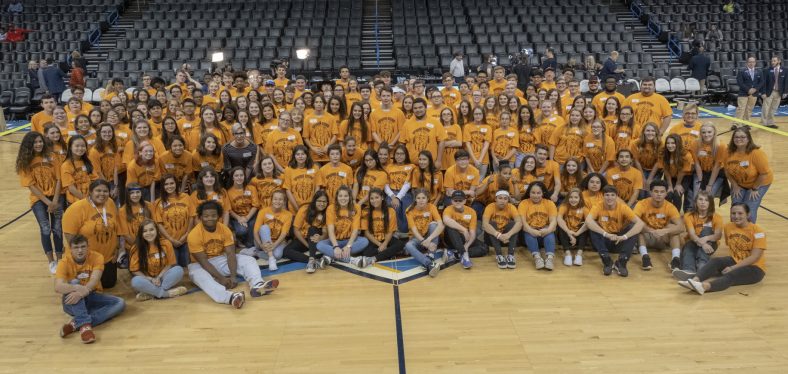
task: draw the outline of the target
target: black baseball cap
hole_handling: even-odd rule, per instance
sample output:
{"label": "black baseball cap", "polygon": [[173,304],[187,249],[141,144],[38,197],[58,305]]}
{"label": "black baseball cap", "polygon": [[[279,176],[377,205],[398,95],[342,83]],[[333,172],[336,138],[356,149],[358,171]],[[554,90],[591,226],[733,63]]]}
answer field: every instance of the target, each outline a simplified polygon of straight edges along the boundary
{"label": "black baseball cap", "polygon": [[464,192],[460,190],[456,190],[452,193],[451,197],[452,201],[461,201],[466,199],[466,196]]}

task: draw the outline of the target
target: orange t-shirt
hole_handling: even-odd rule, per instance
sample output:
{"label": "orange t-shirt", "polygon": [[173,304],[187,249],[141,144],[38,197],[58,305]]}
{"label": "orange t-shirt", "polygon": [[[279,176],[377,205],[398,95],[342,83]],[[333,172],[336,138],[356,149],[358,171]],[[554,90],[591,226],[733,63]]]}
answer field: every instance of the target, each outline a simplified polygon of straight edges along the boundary
{"label": "orange t-shirt", "polygon": [[[29,187],[34,186],[40,190],[46,197],[53,197],[56,191],[55,188],[58,180],[60,180],[60,165],[51,155],[45,158],[40,156],[36,156],[30,161],[30,171],[20,171],[20,183],[22,187]],[[31,192],[29,196],[31,206],[39,200],[38,197]]]}
{"label": "orange t-shirt", "polygon": [[691,144],[689,149],[695,161],[699,163],[703,172],[711,172],[715,165],[723,166],[725,160],[727,156],[727,146],[724,144],[717,145],[715,153],[712,149],[712,145],[703,143],[700,141],[696,141]]}
{"label": "orange t-shirt", "polygon": [[490,143],[492,142],[493,132],[490,126],[485,124],[481,125],[478,125],[474,123],[469,123],[464,126],[463,133],[463,138],[466,144],[469,144],[475,158],[480,159],[484,165],[489,164],[489,160],[486,154],[482,154],[485,142]]}
{"label": "orange t-shirt", "polygon": [[[70,253],[66,253],[58,263],[55,277],[69,283],[73,280],[78,280],[81,285],[86,285],[89,281],[93,272],[104,270],[105,261],[102,255],[96,251],[89,250],[82,264],[77,264]],[[102,290],[101,282],[97,282],[95,290],[100,293]]]}
{"label": "orange t-shirt", "polygon": [[688,231],[693,230],[696,236],[700,236],[701,233],[704,227],[708,227],[715,231],[723,227],[723,219],[719,214],[715,212],[712,217],[705,217],[701,218],[695,212],[689,212],[684,215],[684,220],[685,226]]}
{"label": "orange t-shirt", "polygon": [[466,205],[464,205],[462,211],[458,211],[452,206],[448,207],[444,210],[443,215],[444,219],[448,218],[447,217],[452,219],[462,226],[470,231],[475,231],[477,226],[477,217],[476,213],[473,209]]}
{"label": "orange t-shirt", "polygon": [[315,218],[311,223],[307,221],[307,215],[309,207],[308,205],[304,205],[306,206],[301,206],[295,216],[293,224],[294,229],[299,231],[304,238],[308,240],[307,236],[309,227],[324,228],[326,223],[326,218],[327,213],[318,213]]}
{"label": "orange t-shirt", "polygon": [[276,241],[283,235],[288,235],[293,220],[293,216],[291,212],[285,209],[283,209],[276,213],[272,207],[268,207],[262,209],[258,214],[254,226],[254,232],[258,233],[260,229],[263,225],[267,225],[271,231],[271,237],[272,241]]}
{"label": "orange t-shirt", "polygon": [[68,207],[63,215],[62,224],[63,233],[72,235],[81,234],[88,238],[89,250],[94,251],[102,255],[106,259],[113,260],[118,246],[118,229],[117,222],[118,210],[115,204],[111,199],[107,199],[102,209],[97,208],[87,199],[81,199]]}
{"label": "orange t-shirt", "polygon": [[[299,206],[303,206],[310,203],[315,192],[316,178],[318,170],[314,167],[310,169],[300,168],[294,168],[286,167],[282,177],[283,181],[282,189],[283,188],[291,192]],[[299,207],[290,207],[296,209]]]}
{"label": "orange t-shirt", "polygon": [[340,208],[338,213],[335,205],[328,205],[326,217],[326,224],[329,226],[334,226],[335,240],[346,240],[350,238],[353,232],[360,229],[360,218],[363,213],[362,212],[361,207],[354,203],[354,214],[351,214],[348,208]]}
{"label": "orange t-shirt", "polygon": [[403,126],[404,130],[400,137],[400,141],[406,145],[411,161],[418,160],[418,154],[423,150],[429,150],[434,160],[438,153],[438,146],[439,142],[446,140],[447,136],[443,127],[440,122],[425,118],[419,121],[414,117],[405,122]]}
{"label": "orange t-shirt", "polygon": [[625,171],[621,169],[616,165],[606,170],[606,178],[609,184],[615,186],[618,192],[618,196],[627,202],[637,190],[643,189],[643,179],[642,172],[631,166]]}
{"label": "orange t-shirt", "polygon": [[576,208],[570,208],[568,204],[566,203],[561,205],[558,209],[558,216],[562,217],[566,224],[569,229],[573,231],[578,231],[582,227],[585,222],[585,219],[588,214],[590,209],[584,206]]}
{"label": "orange t-shirt", "polygon": [[151,165],[147,166],[138,165],[136,160],[134,160],[127,166],[127,180],[126,184],[127,186],[132,183],[138,183],[143,187],[147,187],[151,186],[153,182],[158,181],[161,177],[160,171],[155,162]]}
{"label": "orange t-shirt", "polygon": [[655,148],[651,143],[646,143],[642,150],[639,146],[640,142],[636,142],[630,149],[631,150],[633,159],[638,161],[641,166],[644,170],[653,170],[654,167],[658,166],[661,144],[659,148]]}
{"label": "orange t-shirt", "polygon": [[532,229],[541,229],[547,227],[550,223],[550,218],[554,218],[557,217],[558,212],[554,203],[550,199],[543,198],[539,203],[535,203],[529,199],[525,199],[519,204],[518,211],[522,218],[524,223],[527,223]]}
{"label": "orange t-shirt", "polygon": [[[499,128],[493,131],[492,142],[490,148],[493,154],[501,160],[512,148],[516,150],[520,148],[518,131],[514,128],[510,126],[508,129]],[[514,157],[506,160],[511,162]]]}
{"label": "orange t-shirt", "polygon": [[679,135],[681,137],[684,151],[689,150],[693,143],[695,143],[700,137],[700,131],[702,124],[699,122],[694,123],[694,125],[687,127],[685,123],[682,122],[671,127],[668,131],[668,135],[675,134]]}
{"label": "orange t-shirt", "polygon": [[394,108],[387,110],[381,108],[373,110],[370,114],[369,121],[372,131],[377,134],[380,139],[390,145],[393,143],[394,138],[401,132],[406,121],[405,115],[400,109]]}
{"label": "orange t-shirt", "polygon": [[185,193],[179,193],[177,197],[170,197],[165,203],[161,198],[157,199],[153,205],[153,218],[156,223],[162,225],[170,236],[176,238],[180,238],[187,233],[190,222],[196,215],[196,205],[193,204],[193,200]]}
{"label": "orange t-shirt", "polygon": [[[372,213],[372,227],[371,234],[378,242],[383,242],[388,234],[397,231],[397,224],[396,213],[393,208],[388,207],[388,225],[385,224],[383,214],[379,209],[375,209]],[[362,216],[360,225],[360,229],[365,231],[370,232],[369,225],[369,215],[368,211],[358,213]]]}
{"label": "orange t-shirt", "polygon": [[193,164],[194,164],[191,153],[185,151],[179,156],[175,156],[171,151],[167,151],[158,157],[157,161],[159,173],[160,175],[173,174],[176,178],[179,181],[193,172]]}
{"label": "orange t-shirt", "polygon": [[[224,254],[226,247],[234,246],[235,241],[231,230],[221,222],[217,222],[214,232],[208,231],[200,221],[190,232],[187,239],[190,254],[199,253],[204,253],[210,259]],[[192,262],[197,262],[193,255],[191,257]]]}
{"label": "orange t-shirt", "polygon": [[[360,200],[366,197],[369,192],[372,188],[378,188],[382,190],[384,189],[386,184],[389,182],[388,175],[385,171],[381,170],[367,170],[367,171],[358,190],[357,199]],[[357,177],[353,180],[357,182]],[[358,174],[358,170],[356,174]]]}
{"label": "orange t-shirt", "polygon": [[[172,266],[176,265],[176,258],[172,244],[166,240],[160,240],[161,247],[157,250],[153,248],[149,248],[147,257],[145,260],[147,263],[147,276],[157,277],[166,266]],[[129,272],[135,272],[140,271],[140,260],[138,251],[135,245],[131,249],[130,253]]]}
{"label": "orange t-shirt", "polygon": [[414,226],[422,237],[427,237],[430,222],[441,222],[442,219],[436,206],[428,202],[426,209],[421,209],[414,205],[406,212],[408,227],[413,228]]}
{"label": "orange t-shirt", "polygon": [[283,188],[284,182],[281,176],[277,178],[267,177],[258,177],[253,178],[249,183],[250,189],[257,194],[256,201],[260,209],[271,206],[273,193],[277,190]]}
{"label": "orange t-shirt", "polygon": [[499,208],[495,203],[489,203],[483,212],[483,218],[485,219],[499,231],[503,231],[507,224],[519,216],[518,210],[514,205],[507,203],[503,208]]}
{"label": "orange t-shirt", "polygon": [[250,184],[243,188],[240,188],[233,186],[227,189],[227,195],[233,212],[241,216],[246,216],[250,212],[252,208],[259,208],[260,204],[258,200],[258,191],[254,185]]}
{"label": "orange t-shirt", "polygon": [[385,167],[385,169],[388,174],[389,183],[389,187],[394,191],[398,191],[403,188],[404,184],[411,181],[411,177],[413,172],[414,172],[415,166],[411,164],[397,164],[393,163]]}
{"label": "orange t-shirt", "polygon": [[759,174],[765,174],[762,184],[763,186],[770,185],[773,181],[773,173],[769,165],[767,156],[761,149],[755,149],[748,154],[741,152],[728,152],[724,165],[726,176],[737,184],[742,188],[750,189],[754,187]]}
{"label": "orange t-shirt", "polygon": [[[441,169],[445,171],[447,169],[455,164],[454,156],[458,149],[464,148],[463,144],[461,148],[451,147],[445,147],[442,155],[441,156]],[[463,142],[462,131],[459,125],[455,124],[449,126],[444,126],[443,128],[446,135],[445,141],[458,141]],[[433,155],[433,158],[437,160],[436,155]]]}
{"label": "orange t-shirt", "polygon": [[331,163],[327,163],[318,170],[316,181],[317,185],[323,187],[327,192],[330,204],[334,202],[336,195],[336,193],[342,185],[344,185],[352,188],[353,184],[353,172],[350,166],[340,163],[335,167]]}
{"label": "orange t-shirt", "polygon": [[455,165],[448,168],[444,175],[444,186],[446,190],[452,189],[453,190],[459,190],[463,191],[468,190],[479,185],[479,170],[470,164],[463,173]]}
{"label": "orange t-shirt", "polygon": [[598,223],[606,232],[616,234],[626,227],[627,223],[632,222],[636,219],[635,213],[624,203],[620,201],[617,201],[612,209],[608,209],[603,202],[592,207],[589,213],[590,217]]}
{"label": "orange t-shirt", "polygon": [[[145,216],[145,207],[150,214],[151,212],[151,204],[143,200],[144,205],[136,204],[131,203],[132,219],[128,219],[126,211],[126,207],[129,203],[123,206],[119,209],[117,218],[118,234],[120,236],[125,236],[136,237],[139,229],[139,226],[145,218],[150,218]],[[126,247],[129,248],[135,243],[125,243]]]}
{"label": "orange t-shirt", "polygon": [[646,198],[646,199],[639,201],[634,208],[634,213],[649,227],[653,229],[661,229],[665,227],[674,219],[679,219],[680,215],[676,207],[670,202],[666,200],[663,203],[661,207],[655,207],[653,204],[652,198]]}
{"label": "orange t-shirt", "polygon": [[[726,244],[729,248],[729,252],[732,258],[738,263],[750,256],[753,249],[758,248],[765,251],[767,248],[767,243],[765,231],[758,225],[751,223],[747,223],[745,227],[741,228],[737,227],[734,223],[729,223],[725,225],[723,230]],[[765,252],[756,263],[752,264],[765,272],[766,268],[765,263]]]}
{"label": "orange t-shirt", "polygon": [[66,198],[69,203],[75,203],[78,199],[68,189],[68,187],[73,185],[81,192],[83,197],[87,197],[90,183],[98,178],[95,172],[95,164],[93,172],[88,173],[88,169],[84,162],[80,160],[73,160],[75,161],[65,160],[60,167],[60,177],[62,186],[66,191]]}
{"label": "orange t-shirt", "polygon": [[103,152],[99,151],[96,147],[92,147],[88,153],[88,157],[92,164],[98,177],[100,177],[108,181],[113,181],[116,168],[120,173],[121,157],[121,153],[113,151],[108,146]]}
{"label": "orange t-shirt", "polygon": [[[309,142],[314,147],[324,147],[329,144],[332,138],[338,134],[338,118],[326,112],[320,115],[314,114],[307,115],[304,120],[303,133],[304,140]],[[310,153],[314,161],[323,162],[328,161],[328,154],[320,156],[313,152]]]}
{"label": "orange t-shirt", "polygon": [[659,94],[655,93],[645,97],[642,93],[638,92],[627,97],[622,106],[631,106],[634,110],[634,118],[635,124],[642,127],[645,123],[652,122],[661,125],[663,117],[671,117],[673,113],[669,103],[665,97]]}
{"label": "orange t-shirt", "polygon": [[584,158],[583,148],[585,134],[583,129],[579,127],[570,127],[568,124],[555,129],[552,133],[549,143],[550,145],[555,147],[554,156],[553,160],[563,165],[568,159],[573,157],[582,162]]}
{"label": "orange t-shirt", "polygon": [[614,141],[609,137],[605,135],[604,141],[593,136],[595,135],[589,133],[585,137],[583,147],[583,156],[588,160],[595,171],[599,171],[607,162],[611,162],[615,160],[615,148]]}
{"label": "orange t-shirt", "polygon": [[560,176],[560,167],[558,163],[554,161],[550,160],[546,160],[545,165],[541,167],[537,166],[535,173],[538,180],[544,183],[546,188],[550,191],[554,190],[555,184],[555,176]]}

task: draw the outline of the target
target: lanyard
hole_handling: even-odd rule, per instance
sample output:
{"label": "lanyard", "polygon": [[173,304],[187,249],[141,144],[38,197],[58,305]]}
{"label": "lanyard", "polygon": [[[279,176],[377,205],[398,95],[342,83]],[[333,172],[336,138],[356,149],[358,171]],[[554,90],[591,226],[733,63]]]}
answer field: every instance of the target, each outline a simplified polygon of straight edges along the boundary
{"label": "lanyard", "polygon": [[108,221],[107,217],[106,206],[102,206],[102,210],[100,213],[97,207],[92,200],[93,199],[88,198],[88,202],[89,201],[91,205],[101,217],[104,225],[106,228],[108,225]]}

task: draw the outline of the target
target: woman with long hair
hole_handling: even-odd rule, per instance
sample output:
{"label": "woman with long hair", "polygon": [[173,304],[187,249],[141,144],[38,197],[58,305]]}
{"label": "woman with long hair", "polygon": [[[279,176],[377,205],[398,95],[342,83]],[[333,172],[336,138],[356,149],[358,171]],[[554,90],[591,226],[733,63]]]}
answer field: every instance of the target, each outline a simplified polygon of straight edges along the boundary
{"label": "woman with long hair", "polygon": [[162,122],[162,129],[160,134],[158,138],[164,145],[168,151],[171,147],[171,141],[174,136],[181,136],[180,130],[174,117],[170,116],[165,116]]}
{"label": "woman with long hair", "polygon": [[614,161],[616,152],[614,142],[606,133],[605,125],[599,121],[594,121],[590,126],[590,130],[583,142],[583,154],[587,171],[591,173],[604,173],[611,165]]}
{"label": "woman with long hair", "polygon": [[632,145],[631,150],[637,166],[643,174],[644,182],[647,187],[653,180],[661,178],[661,173],[658,166],[660,153],[663,147],[662,142],[659,136],[659,129],[658,125],[652,122],[647,122],[643,127],[638,140]]}
{"label": "woman with long hair", "polygon": [[187,238],[188,234],[195,225],[196,207],[188,194],[178,190],[177,178],[171,174],[166,174],[162,176],[159,185],[160,190],[159,193],[160,198],[155,201],[153,205],[153,217],[158,226],[160,234],[172,244],[176,256],[177,264],[182,267],[188,266],[190,259],[187,243]]}
{"label": "woman with long hair", "polygon": [[233,167],[227,174],[233,184],[227,190],[227,195],[230,202],[231,209],[229,213],[230,217],[231,227],[235,235],[240,248],[252,247],[254,244],[254,233],[252,227],[250,227],[255,220],[259,209],[258,192],[254,186],[248,184],[245,171],[242,167]]}
{"label": "woman with long hair", "polygon": [[[522,219],[524,240],[528,249],[534,258],[535,269],[539,269],[553,270],[554,266],[555,244],[555,231],[557,223],[557,210],[554,203],[549,199],[544,197],[547,191],[545,185],[538,181],[530,184],[523,200],[518,207]],[[546,258],[542,257],[539,251],[540,247],[545,249]]]}
{"label": "woman with long hair", "polygon": [[632,107],[626,106],[617,109],[620,105],[616,97],[611,97],[606,101],[604,113],[611,113],[610,116],[614,115],[617,111],[618,115],[616,123],[611,124],[606,121],[608,134],[614,139],[616,147],[616,152],[621,149],[632,149],[639,136],[642,132],[641,126],[637,126],[634,120],[634,112]]}
{"label": "woman with long hair", "polygon": [[[435,204],[430,203],[430,195],[427,190],[419,188],[414,190],[415,202],[407,211],[408,223],[411,233],[411,238],[405,245],[405,250],[417,261],[428,270],[429,275],[434,278],[440,270],[441,263],[436,262],[436,257],[441,234],[445,227],[441,216]],[[444,264],[448,259],[448,250],[443,249],[442,259]],[[438,193],[436,200],[441,200],[442,194]],[[427,251],[426,255],[421,251]]]}
{"label": "woman with long hair", "polygon": [[50,149],[52,158],[59,166],[65,160],[68,148],[64,138],[56,125],[50,122],[49,124],[45,125],[43,134],[46,144]]}
{"label": "woman with long hair", "polygon": [[363,109],[361,103],[354,103],[350,108],[350,114],[345,121],[344,119],[339,126],[339,139],[345,139],[350,136],[357,140],[357,146],[360,152],[363,153],[373,145],[372,132],[367,121],[363,115]]}
{"label": "woman with long hair", "polygon": [[[293,233],[294,239],[284,247],[283,253],[283,257],[299,262],[306,263],[306,273],[313,273],[318,269],[324,269],[326,265],[326,261],[316,261],[317,248],[317,244],[328,237],[326,223],[327,211],[329,200],[325,190],[319,190],[314,193],[314,197],[308,204],[301,206],[295,216],[293,224]],[[303,253],[308,251],[308,255]]]}
{"label": "woman with long hair", "polygon": [[515,166],[519,168],[526,154],[535,154],[535,145],[537,140],[535,136],[535,131],[537,127],[535,116],[533,110],[528,105],[524,105],[519,108],[517,115],[517,122],[518,140],[519,147],[515,156]]}
{"label": "woman with long hair", "polygon": [[433,199],[431,203],[437,206],[442,202],[443,180],[443,173],[436,167],[431,154],[429,150],[423,150],[419,153],[416,166],[416,170],[412,173],[411,184],[411,190],[422,189],[426,190]]}
{"label": "woman with long hair", "polygon": [[273,157],[270,155],[265,155],[261,157],[259,165],[259,170],[254,178],[249,183],[256,188],[258,194],[257,198],[261,209],[271,206],[271,199],[274,192],[283,187],[283,181],[279,172],[275,167]]}
{"label": "woman with long hair", "polygon": [[493,130],[492,140],[490,148],[490,152],[493,162],[493,170],[499,170],[499,163],[505,161],[511,164],[515,161],[515,155],[519,148],[519,135],[516,128],[511,127],[512,121],[512,114],[507,111],[502,111],[499,116],[498,128]]}
{"label": "woman with long hair", "polygon": [[385,191],[388,197],[387,203],[397,212],[397,218],[398,230],[403,233],[407,232],[407,220],[405,213],[407,207],[411,205],[413,201],[413,197],[410,193],[412,175],[414,167],[409,158],[409,153],[405,145],[401,143],[396,146],[394,153],[394,161],[389,165],[384,168],[388,174],[388,183],[385,187]]}
{"label": "woman with long hair", "polygon": [[723,219],[715,210],[714,196],[701,189],[696,195],[692,210],[685,213],[683,218],[688,239],[682,249],[680,259],[681,263],[680,268],[672,270],[678,277],[682,274],[694,274],[706,264],[717,249],[719,240],[722,236],[723,224]]}
{"label": "woman with long hair", "polygon": [[454,111],[450,108],[443,108],[440,113],[440,121],[444,131],[446,134],[446,138],[443,142],[444,146],[442,154],[436,155],[435,161],[439,163],[439,168],[442,172],[454,165],[454,154],[463,147],[462,136],[462,128],[454,120]]}
{"label": "woman with long hair", "polygon": [[286,195],[284,191],[280,189],[272,193],[270,205],[260,210],[256,218],[253,231],[255,247],[260,250],[252,249],[257,257],[268,261],[268,271],[278,271],[277,260],[283,257],[284,249],[288,243],[287,238],[293,219],[292,213],[286,209]]}
{"label": "woman with long hair", "polygon": [[[588,240],[588,234],[585,219],[590,210],[584,203],[581,190],[575,187],[569,190],[567,194],[565,203],[559,206],[557,217],[558,233],[558,237],[564,252],[564,265],[569,266],[576,265],[581,267],[583,249]],[[575,254],[573,259],[572,253],[572,249],[575,249]]]}
{"label": "woman with long hair", "polygon": [[699,191],[704,190],[712,196],[717,196],[721,189],[725,181],[724,172],[720,173],[723,167],[723,163],[727,152],[727,146],[723,144],[718,144],[716,126],[709,124],[703,124],[700,129],[700,136],[696,141],[692,142],[688,151],[692,154],[694,162],[693,172],[693,195]]}
{"label": "woman with long hair", "polygon": [[192,168],[195,174],[198,174],[203,168],[210,168],[218,171],[224,169],[224,160],[218,138],[213,133],[209,133],[202,137],[198,146],[192,154]]}
{"label": "woman with long hair", "polygon": [[748,128],[739,126],[733,133],[727,149],[727,155],[724,162],[725,173],[731,185],[731,195],[733,203],[742,203],[748,206],[749,222],[755,223],[757,219],[757,211],[763,198],[773,181],[773,173],[770,167],[767,155],[755,144]]}
{"label": "woman with long hair", "polygon": [[66,196],[68,204],[72,204],[81,199],[86,198],[91,182],[97,179],[93,165],[87,154],[87,144],[85,140],[82,136],[77,135],[70,138],[68,144],[68,149],[65,160],[60,167],[60,178],[62,186],[66,191]]}
{"label": "woman with long hair", "polygon": [[458,106],[457,111],[457,118],[456,122],[462,129],[465,124],[473,122],[473,107],[471,103],[467,100],[462,100]]}
{"label": "woman with long hair", "polygon": [[353,203],[351,189],[343,184],[336,192],[335,203],[327,207],[327,217],[326,222],[328,234],[328,238],[321,241],[317,244],[317,248],[324,256],[323,264],[328,265],[334,260],[350,263],[358,267],[362,266],[362,257],[358,256],[366,249],[369,243],[366,237],[359,236],[361,211],[360,207]]}
{"label": "woman with long hair", "polygon": [[692,210],[692,197],[693,189],[691,176],[693,164],[692,155],[684,150],[683,143],[680,136],[676,134],[671,134],[666,138],[660,161],[659,167],[661,167],[665,175],[665,179],[668,183],[668,195],[667,199],[678,209],[686,212]]}
{"label": "woman with long hair", "polygon": [[209,106],[203,106],[200,111],[199,131],[191,131],[186,140],[191,149],[195,149],[204,135],[211,133],[218,139],[218,145],[223,146],[227,141],[221,126],[217,118],[217,115],[213,108]]}
{"label": "woman with long hair", "polygon": [[95,165],[96,173],[97,177],[111,182],[111,197],[117,198],[119,185],[119,173],[121,162],[121,154],[115,135],[115,129],[108,123],[99,124],[98,131],[98,136],[95,144],[88,153],[88,157],[93,165]]}
{"label": "woman with long hair", "polygon": [[130,251],[135,242],[139,225],[143,220],[152,218],[152,205],[143,199],[143,191],[141,187],[138,183],[130,183],[125,187],[127,200],[120,209],[117,222],[118,228],[118,235],[124,239],[124,244],[123,249],[119,257],[122,265],[119,267],[124,267],[126,256]]}
{"label": "woman with long hair", "polygon": [[549,142],[550,150],[550,158],[559,163],[562,167],[568,159],[575,158],[582,162],[584,158],[583,153],[583,145],[586,134],[585,127],[582,122],[582,112],[578,109],[571,109],[568,116],[569,120],[566,124],[553,131]]}
{"label": "woman with long hair", "polygon": [[282,176],[283,182],[282,188],[286,189],[290,210],[298,212],[300,208],[312,202],[316,193],[315,182],[318,170],[311,159],[308,149],[303,145],[298,145],[293,148],[292,157]]}
{"label": "woman with long hair", "polygon": [[383,189],[389,181],[388,175],[381,165],[376,152],[370,149],[364,152],[362,165],[356,171],[353,187],[354,200],[359,206],[364,207],[368,206],[369,192],[374,189]]}
{"label": "woman with long hair", "polygon": [[225,190],[222,186],[220,174],[211,168],[203,168],[196,179],[195,190],[190,196],[192,201],[192,206],[197,207],[204,202],[210,200],[217,201],[222,207],[223,213],[221,222],[226,226],[230,227],[229,219],[230,203]]}
{"label": "woman with long hair", "polygon": [[49,263],[49,271],[54,274],[57,266],[57,261],[63,256],[62,220],[63,212],[63,203],[61,193],[60,163],[53,157],[49,144],[40,133],[34,131],[25,134],[20,145],[15,165],[16,172],[19,176],[21,186],[27,188],[30,193],[29,197],[31,208],[39,226],[41,244]]}
{"label": "woman with long hair", "polygon": [[170,145],[169,150],[163,153],[157,160],[160,175],[168,174],[173,174],[179,183],[181,191],[188,191],[190,187],[190,180],[193,173],[193,165],[194,163],[192,154],[186,151],[186,141],[179,135],[174,135],[170,141]]}
{"label": "woman with long hair", "polygon": [[138,292],[135,298],[139,301],[146,301],[152,298],[171,298],[183,295],[188,291],[184,286],[175,287],[183,279],[183,268],[176,263],[176,257],[171,243],[161,237],[157,225],[153,220],[146,218],[141,222],[136,230],[137,234],[131,251],[129,271],[132,273],[131,286]]}
{"label": "woman with long hair", "polygon": [[126,185],[133,183],[139,183],[143,192],[143,200],[150,202],[155,201],[156,188],[155,184],[161,175],[158,167],[153,145],[147,142],[140,143],[137,157],[128,165],[127,172],[127,178]]}
{"label": "woman with long hair", "polygon": [[373,188],[369,193],[368,199],[369,203],[362,213],[361,228],[369,243],[362,254],[361,267],[366,267],[372,265],[376,262],[386,260],[395,256],[403,251],[405,243],[393,236],[397,229],[396,220],[396,213],[386,202],[384,190],[378,188]]}
{"label": "woman with long hair", "polygon": [[585,175],[581,167],[582,162],[575,158],[569,158],[565,163],[563,169],[562,167],[560,175],[561,185],[561,189],[559,201],[559,205],[573,188],[578,188],[585,176]]}

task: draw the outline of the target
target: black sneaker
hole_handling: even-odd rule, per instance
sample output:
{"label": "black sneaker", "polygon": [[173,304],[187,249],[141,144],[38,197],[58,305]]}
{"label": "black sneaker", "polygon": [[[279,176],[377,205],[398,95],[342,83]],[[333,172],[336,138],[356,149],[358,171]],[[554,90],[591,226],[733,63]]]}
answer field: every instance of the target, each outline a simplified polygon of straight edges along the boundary
{"label": "black sneaker", "polygon": [[675,270],[680,269],[680,259],[677,257],[673,257],[670,262],[669,267],[671,271]]}
{"label": "black sneaker", "polygon": [[601,256],[601,257],[603,264],[603,273],[605,276],[609,276],[612,272],[613,267],[612,260],[610,257],[605,255],[606,256]]}
{"label": "black sneaker", "polygon": [[497,255],[496,258],[497,265],[499,269],[506,269],[508,265],[507,266],[507,262],[504,256],[500,255]]}
{"label": "black sneaker", "polygon": [[510,269],[515,269],[516,267],[516,263],[515,256],[513,255],[508,255],[507,260],[507,267]]}
{"label": "black sneaker", "polygon": [[617,259],[613,267],[619,276],[623,277],[627,277],[628,275],[628,271],[626,267],[627,260]]}
{"label": "black sneaker", "polygon": [[129,267],[129,257],[127,253],[123,253],[120,257],[117,262],[118,266],[118,268],[123,269],[128,269]]}
{"label": "black sneaker", "polygon": [[642,260],[642,264],[641,268],[646,271],[651,270],[653,267],[649,254],[645,254],[641,256]]}

